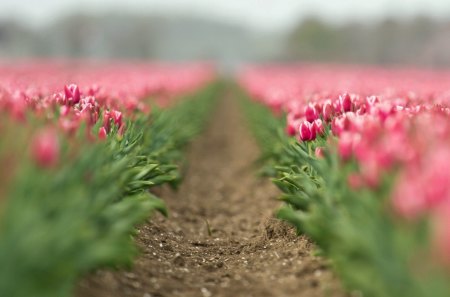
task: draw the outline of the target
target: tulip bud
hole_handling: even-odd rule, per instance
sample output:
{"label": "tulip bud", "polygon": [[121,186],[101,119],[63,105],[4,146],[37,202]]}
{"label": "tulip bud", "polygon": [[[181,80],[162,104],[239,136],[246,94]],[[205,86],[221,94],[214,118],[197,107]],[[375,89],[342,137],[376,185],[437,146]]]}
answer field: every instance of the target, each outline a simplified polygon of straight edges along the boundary
{"label": "tulip bud", "polygon": [[301,141],[307,141],[314,140],[316,137],[316,131],[314,125],[308,122],[309,121],[304,121],[304,122],[300,124],[299,130],[300,138]]}
{"label": "tulip bud", "polygon": [[331,100],[326,100],[326,101],[323,106],[322,111],[323,116],[323,120],[328,121],[330,121],[333,115],[333,106]]}
{"label": "tulip bud", "polygon": [[110,124],[111,114],[109,111],[105,110],[103,114],[103,127],[105,127],[107,133],[108,131],[109,133],[110,128]]}
{"label": "tulip bud", "polygon": [[296,133],[298,128],[296,126],[293,122],[291,122],[287,124],[285,132],[290,136],[295,136]]}
{"label": "tulip bud", "polygon": [[345,116],[341,116],[339,117],[335,117],[332,122],[331,125],[331,129],[333,134],[337,136],[338,136],[344,131],[348,129],[350,125],[349,119]]}
{"label": "tulip bud", "polygon": [[111,117],[112,117],[115,124],[116,125],[119,127],[123,126],[122,125],[122,113],[116,110],[113,110],[111,113]]}
{"label": "tulip bud", "polygon": [[55,93],[57,94],[53,94],[52,98],[54,102],[56,102],[58,104],[62,105],[66,105],[67,103],[67,99],[60,93]]}
{"label": "tulip bud", "polygon": [[317,134],[321,135],[321,136],[325,134],[325,129],[323,123],[321,119],[318,119],[314,121],[313,125],[315,130]]}
{"label": "tulip bud", "polygon": [[43,130],[36,134],[32,141],[32,146],[31,144],[32,152],[32,156],[35,161],[38,165],[42,167],[47,168],[54,166],[57,162],[59,158],[59,142],[58,137],[55,130],[50,129],[46,129],[48,130]]}
{"label": "tulip bud", "polygon": [[77,104],[80,100],[81,96],[80,91],[77,85],[73,84],[69,85],[66,85],[64,88],[65,99],[72,105]]}
{"label": "tulip bud", "polygon": [[334,101],[333,104],[333,108],[336,113],[337,114],[341,114],[342,112],[342,107],[339,99],[338,99]]}
{"label": "tulip bud", "polygon": [[302,141],[306,141],[310,140],[311,134],[309,126],[310,125],[309,122],[304,122],[302,123],[301,123],[299,128],[300,138]]}
{"label": "tulip bud", "polygon": [[348,93],[347,93],[342,96],[339,97],[340,104],[343,112],[347,112],[352,111],[353,105],[352,99]]}
{"label": "tulip bud", "polygon": [[105,128],[106,127],[102,127],[99,129],[98,136],[100,140],[103,140],[107,138],[107,132]]}
{"label": "tulip bud", "polygon": [[304,108],[304,112],[306,120],[311,123],[315,120],[319,118],[319,114],[316,109],[314,105],[310,103]]}
{"label": "tulip bud", "polygon": [[378,116],[381,120],[383,122],[390,116],[394,114],[395,114],[395,107],[391,104],[388,102],[384,102],[379,104],[378,103],[377,107],[373,108],[372,112],[377,114]]}
{"label": "tulip bud", "polygon": [[117,133],[119,133],[117,134],[121,137],[124,135],[126,127],[126,124],[124,124],[120,126]]}
{"label": "tulip bud", "polygon": [[366,106],[367,105],[361,105],[360,108],[357,109],[356,113],[359,117],[360,116],[365,114],[367,109]]}
{"label": "tulip bud", "polygon": [[366,98],[366,102],[369,106],[373,106],[378,103],[379,103],[379,101],[378,97],[374,96],[370,96]]}

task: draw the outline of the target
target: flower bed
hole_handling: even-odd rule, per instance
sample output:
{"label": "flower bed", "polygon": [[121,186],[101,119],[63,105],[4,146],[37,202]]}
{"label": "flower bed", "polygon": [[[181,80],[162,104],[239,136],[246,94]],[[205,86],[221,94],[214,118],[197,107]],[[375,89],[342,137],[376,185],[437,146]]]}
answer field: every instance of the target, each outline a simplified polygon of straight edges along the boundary
{"label": "flower bed", "polygon": [[128,63],[105,63],[101,64],[46,62],[29,62],[24,64],[4,65],[0,68],[0,164],[2,168],[0,181],[0,296],[69,296],[76,280],[82,275],[94,269],[106,266],[129,265],[136,253],[132,237],[134,226],[155,211],[168,215],[163,202],[148,190],[152,187],[166,183],[176,186],[180,179],[179,164],[182,159],[182,148],[201,128],[211,105],[216,86],[211,84],[213,77],[212,68],[204,65],[136,65]]}
{"label": "flower bed", "polygon": [[255,130],[260,137],[266,158],[271,166],[267,172],[275,177],[275,182],[284,193],[281,198],[287,205],[278,211],[278,216],[293,223],[300,232],[308,234],[318,245],[326,256],[331,258],[336,269],[349,288],[361,291],[364,296],[449,296],[450,230],[447,223],[450,203],[450,175],[447,168],[450,163],[450,72],[437,72],[408,69],[386,69],[370,67],[326,66],[303,65],[296,67],[257,67],[249,69],[241,75],[241,84],[251,97],[270,109],[252,104],[248,109]]}

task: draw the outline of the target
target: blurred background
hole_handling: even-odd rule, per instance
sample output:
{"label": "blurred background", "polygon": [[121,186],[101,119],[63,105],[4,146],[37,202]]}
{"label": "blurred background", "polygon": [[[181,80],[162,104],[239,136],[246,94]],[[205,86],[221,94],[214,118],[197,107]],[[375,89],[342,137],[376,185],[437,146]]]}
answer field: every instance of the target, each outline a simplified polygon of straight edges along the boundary
{"label": "blurred background", "polygon": [[5,60],[29,57],[112,58],[152,59],[173,61],[194,60],[209,60],[218,63],[222,70],[230,71],[242,64],[250,62],[299,61],[312,61],[350,63],[417,65],[431,67],[450,67],[450,0],[380,0],[372,1],[348,0],[127,0],[0,0],[0,59]]}

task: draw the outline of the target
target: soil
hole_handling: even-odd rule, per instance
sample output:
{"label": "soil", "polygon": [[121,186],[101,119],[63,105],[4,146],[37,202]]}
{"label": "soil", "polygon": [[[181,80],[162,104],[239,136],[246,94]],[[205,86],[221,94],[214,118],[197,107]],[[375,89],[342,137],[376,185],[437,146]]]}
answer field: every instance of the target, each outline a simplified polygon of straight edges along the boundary
{"label": "soil", "polygon": [[142,252],[131,270],[108,271],[100,270],[80,282],[76,293],[76,297],[117,297],[216,296],[303,296],[307,297],[322,296],[346,296],[335,276],[330,271],[328,263],[323,259],[314,255],[315,247],[305,236],[297,236],[293,228],[273,218],[273,212],[281,203],[275,199],[280,194],[270,180],[257,176],[254,161],[258,158],[259,152],[234,99],[227,97],[221,101],[206,131],[193,142],[187,153],[188,164],[185,179],[177,192],[162,187],[160,195],[167,203],[171,217],[167,219],[159,215],[153,217],[140,227],[136,241]]}

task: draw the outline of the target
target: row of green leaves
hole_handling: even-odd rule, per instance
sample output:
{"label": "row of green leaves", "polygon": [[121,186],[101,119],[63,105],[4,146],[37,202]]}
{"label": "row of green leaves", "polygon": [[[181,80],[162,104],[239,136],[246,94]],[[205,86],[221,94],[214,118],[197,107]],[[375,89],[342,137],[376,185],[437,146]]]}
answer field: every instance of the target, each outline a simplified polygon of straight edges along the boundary
{"label": "row of green leaves", "polygon": [[216,96],[218,85],[214,84],[167,110],[153,109],[150,116],[139,115],[134,121],[127,122],[127,129],[123,136],[111,134],[106,141],[88,144],[81,135],[73,144],[66,139],[63,145],[61,160],[56,168],[44,170],[26,158],[20,160],[7,192],[0,218],[0,296],[16,297],[57,297],[70,296],[74,284],[79,277],[95,268],[130,264],[137,252],[132,237],[136,225],[156,210],[167,216],[167,211],[163,202],[150,192],[149,188],[166,183],[175,187],[181,179],[179,167],[182,160],[182,149],[187,143],[203,126]]}
{"label": "row of green leaves", "polygon": [[[286,135],[284,117],[277,118],[264,106],[249,100],[245,94],[241,94],[243,107],[246,112],[251,127],[261,147],[265,174],[272,177],[273,181],[283,193],[279,198],[286,203],[277,213],[277,217],[293,224],[300,234],[307,234],[318,246],[321,253],[332,261],[333,267],[349,290],[357,290],[364,296],[378,297],[419,296],[450,296],[450,286],[448,280],[448,273],[433,262],[429,248],[429,227],[425,221],[413,222],[403,222],[390,212],[389,202],[390,190],[395,179],[392,173],[384,177],[381,188],[352,190],[347,183],[348,174],[357,170],[357,164],[352,162],[345,164],[339,160],[337,152],[327,139],[334,136],[327,135],[312,142],[299,142],[295,139]],[[315,147],[326,147],[324,157],[319,159],[314,154]]]}

